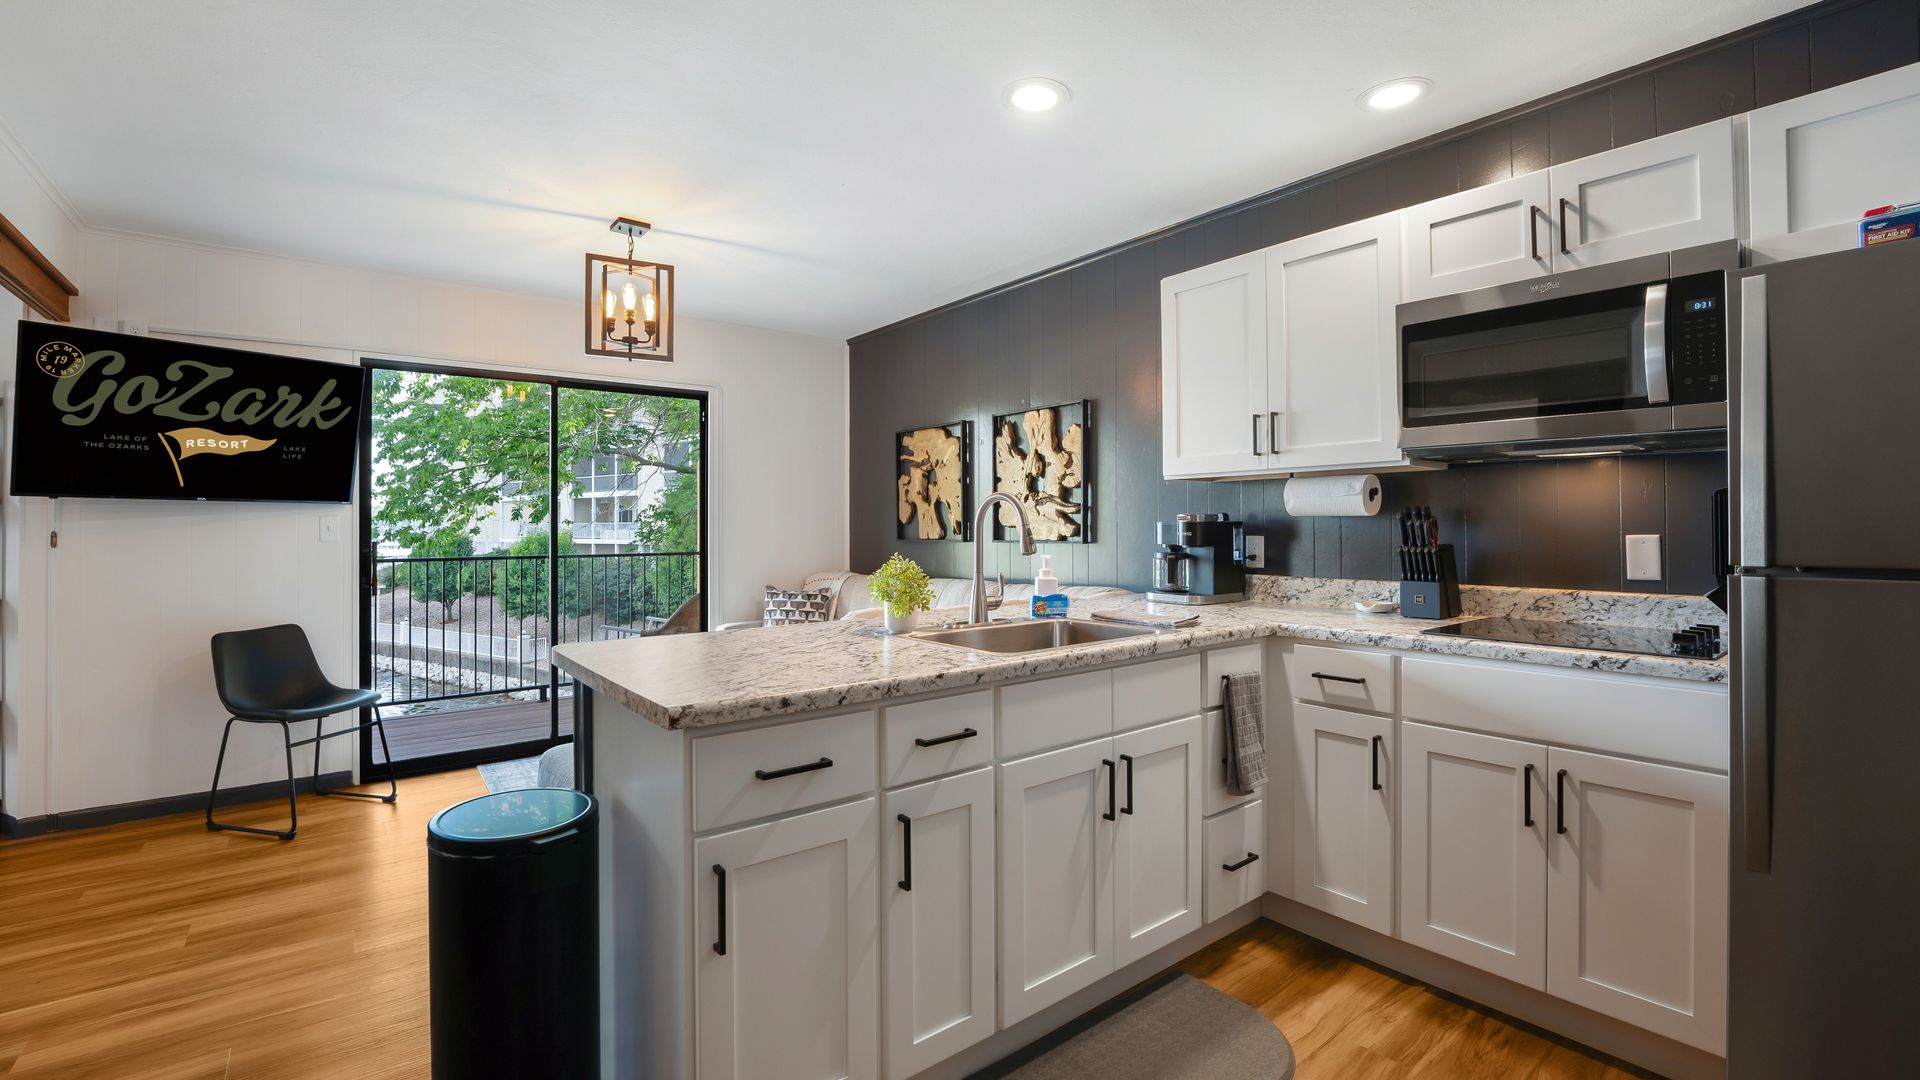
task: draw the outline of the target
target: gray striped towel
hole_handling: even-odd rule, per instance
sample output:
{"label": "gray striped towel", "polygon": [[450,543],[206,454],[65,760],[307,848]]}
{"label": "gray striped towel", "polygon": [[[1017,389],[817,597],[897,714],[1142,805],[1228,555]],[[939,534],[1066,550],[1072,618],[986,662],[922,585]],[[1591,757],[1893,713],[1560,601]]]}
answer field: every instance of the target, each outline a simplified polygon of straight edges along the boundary
{"label": "gray striped towel", "polygon": [[1264,716],[1261,675],[1256,671],[1226,675],[1224,721],[1226,728],[1228,751],[1226,765],[1227,786],[1237,796],[1250,795],[1268,779],[1264,738]]}

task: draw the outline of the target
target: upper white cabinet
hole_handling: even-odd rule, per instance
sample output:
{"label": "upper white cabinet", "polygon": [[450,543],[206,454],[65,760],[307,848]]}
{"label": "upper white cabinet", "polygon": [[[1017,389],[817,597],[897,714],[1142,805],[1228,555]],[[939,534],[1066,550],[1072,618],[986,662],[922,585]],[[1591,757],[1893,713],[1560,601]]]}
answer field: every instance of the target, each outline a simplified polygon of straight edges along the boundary
{"label": "upper white cabinet", "polygon": [[1163,279],[1161,292],[1163,473],[1168,477],[1215,476],[1256,471],[1262,467],[1266,448],[1267,326],[1264,252],[1255,252]]}
{"label": "upper white cabinet", "polygon": [[1748,115],[1749,233],[1755,263],[1843,250],[1858,245],[1858,221],[1866,211],[1884,205],[1920,201],[1920,80],[1920,64],[1914,64],[1757,110]]}
{"label": "upper white cabinet", "polygon": [[1554,236],[1549,172],[1541,170],[1404,209],[1400,217],[1403,241],[1402,282],[1406,302],[1518,281],[1553,271]]}
{"label": "upper white cabinet", "polygon": [[1550,176],[1555,238],[1553,270],[1562,271],[1733,239],[1738,235],[1733,121],[1731,117],[1551,167]]}
{"label": "upper white cabinet", "polygon": [[1293,470],[1400,463],[1395,309],[1400,301],[1400,239],[1397,215],[1388,214],[1280,244],[1266,251],[1266,445],[1268,470]]}

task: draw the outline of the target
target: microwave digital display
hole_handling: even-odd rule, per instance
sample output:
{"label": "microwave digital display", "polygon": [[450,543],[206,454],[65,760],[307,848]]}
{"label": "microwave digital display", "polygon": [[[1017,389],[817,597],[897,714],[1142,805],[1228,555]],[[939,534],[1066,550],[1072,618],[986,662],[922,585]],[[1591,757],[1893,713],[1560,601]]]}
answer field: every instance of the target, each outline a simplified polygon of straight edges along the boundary
{"label": "microwave digital display", "polygon": [[1713,298],[1691,300],[1687,304],[1687,311],[1694,312],[1710,311],[1717,307],[1717,300]]}

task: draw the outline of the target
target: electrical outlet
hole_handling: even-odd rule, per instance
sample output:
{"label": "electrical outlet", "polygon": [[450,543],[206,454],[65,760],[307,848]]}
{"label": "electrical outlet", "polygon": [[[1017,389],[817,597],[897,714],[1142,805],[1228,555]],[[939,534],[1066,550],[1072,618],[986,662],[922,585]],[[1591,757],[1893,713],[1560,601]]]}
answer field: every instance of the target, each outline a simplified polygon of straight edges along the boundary
{"label": "electrical outlet", "polygon": [[1662,579],[1661,538],[1660,534],[1629,534],[1625,536],[1626,579],[1638,581],[1658,580]]}
{"label": "electrical outlet", "polygon": [[145,319],[128,319],[121,321],[121,332],[129,335],[146,336],[148,332],[148,325]]}
{"label": "electrical outlet", "polygon": [[1251,569],[1260,569],[1265,567],[1264,554],[1264,536],[1248,534],[1244,537],[1245,553],[1244,567]]}
{"label": "electrical outlet", "polygon": [[322,514],[319,519],[319,542],[338,542],[340,533],[340,517],[336,514]]}

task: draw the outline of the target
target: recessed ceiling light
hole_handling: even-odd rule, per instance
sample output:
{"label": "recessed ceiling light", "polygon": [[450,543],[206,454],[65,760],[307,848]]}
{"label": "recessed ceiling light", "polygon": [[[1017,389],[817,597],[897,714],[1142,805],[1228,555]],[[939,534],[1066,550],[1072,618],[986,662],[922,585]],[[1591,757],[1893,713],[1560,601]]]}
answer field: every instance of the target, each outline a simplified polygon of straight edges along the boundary
{"label": "recessed ceiling light", "polygon": [[1049,78],[1035,77],[1017,80],[1007,88],[1004,97],[1008,104],[1021,111],[1037,113],[1051,110],[1067,102],[1070,96],[1069,90],[1063,83]]}
{"label": "recessed ceiling light", "polygon": [[1430,80],[1418,77],[1397,79],[1374,86],[1362,94],[1359,99],[1361,104],[1371,109],[1384,111],[1402,108],[1423,96],[1432,86]]}

